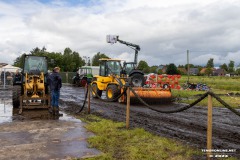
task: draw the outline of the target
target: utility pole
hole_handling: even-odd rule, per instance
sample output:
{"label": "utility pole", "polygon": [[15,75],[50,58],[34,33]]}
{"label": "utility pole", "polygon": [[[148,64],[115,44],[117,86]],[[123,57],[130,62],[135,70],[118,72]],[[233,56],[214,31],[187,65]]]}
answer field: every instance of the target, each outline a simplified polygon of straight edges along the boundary
{"label": "utility pole", "polygon": [[189,60],[189,50],[187,50],[187,59],[188,71],[188,81],[187,81],[189,84],[189,75],[190,71]]}

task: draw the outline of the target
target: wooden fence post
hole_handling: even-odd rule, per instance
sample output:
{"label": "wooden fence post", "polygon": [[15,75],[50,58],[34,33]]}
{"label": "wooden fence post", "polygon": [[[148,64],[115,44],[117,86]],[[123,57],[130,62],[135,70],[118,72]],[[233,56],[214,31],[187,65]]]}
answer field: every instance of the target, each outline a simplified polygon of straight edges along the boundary
{"label": "wooden fence post", "polygon": [[[208,122],[207,127],[207,150],[210,151],[212,148],[212,97],[209,93],[208,98],[208,115],[207,124]],[[212,152],[208,152],[207,153],[207,159],[210,160],[211,158],[211,156]]]}
{"label": "wooden fence post", "polygon": [[130,114],[130,89],[128,86],[127,93],[127,102],[126,115],[126,128],[128,129],[129,128]]}

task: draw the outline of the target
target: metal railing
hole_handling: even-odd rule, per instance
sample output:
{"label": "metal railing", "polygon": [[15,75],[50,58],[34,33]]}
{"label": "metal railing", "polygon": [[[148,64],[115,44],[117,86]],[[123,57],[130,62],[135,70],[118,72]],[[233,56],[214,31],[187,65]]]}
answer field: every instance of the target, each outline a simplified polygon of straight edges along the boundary
{"label": "metal railing", "polygon": [[73,78],[76,74],[76,72],[60,72],[60,75],[62,79],[62,83],[66,83],[71,84],[73,83]]}

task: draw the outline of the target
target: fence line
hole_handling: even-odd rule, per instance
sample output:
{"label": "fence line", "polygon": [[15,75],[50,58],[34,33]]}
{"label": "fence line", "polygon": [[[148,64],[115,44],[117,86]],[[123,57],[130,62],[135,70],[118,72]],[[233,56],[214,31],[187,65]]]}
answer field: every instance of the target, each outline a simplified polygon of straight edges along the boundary
{"label": "fence line", "polygon": [[[127,91],[127,95],[126,114],[126,128],[128,129],[130,125],[130,91],[138,98],[141,103],[142,103],[150,109],[158,112],[168,114],[172,113],[181,112],[190,108],[194,106],[198,103],[200,102],[207,97],[208,97],[208,110],[207,129],[207,150],[210,152],[207,152],[207,159],[210,160],[212,156],[211,150],[212,148],[212,110],[213,106],[212,101],[212,97],[213,97],[218,101],[225,107],[237,115],[240,116],[240,112],[235,109],[229,105],[218,96],[212,92],[210,91],[209,91],[204,94],[198,99],[192,103],[184,107],[179,109],[166,111],[167,110],[158,110],[153,108],[149,105],[136,93],[132,87],[126,86],[125,87],[125,91]],[[106,100],[101,98],[94,89],[91,88],[93,87],[89,87],[89,92],[91,91],[101,100],[106,102]],[[90,113],[90,106],[87,107],[89,107],[89,112],[87,113]],[[88,94],[88,97],[90,97],[90,94]]]}
{"label": "fence line", "polygon": [[76,74],[76,72],[60,72],[60,74],[62,78],[62,83],[68,83],[72,84],[73,82],[73,78]]}

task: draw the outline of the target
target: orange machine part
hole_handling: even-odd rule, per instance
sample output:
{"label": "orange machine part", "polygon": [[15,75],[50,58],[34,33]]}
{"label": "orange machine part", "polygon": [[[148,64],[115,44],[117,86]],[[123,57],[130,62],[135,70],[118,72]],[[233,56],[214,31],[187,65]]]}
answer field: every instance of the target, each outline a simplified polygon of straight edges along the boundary
{"label": "orange machine part", "polygon": [[[172,95],[169,89],[155,88],[133,88],[134,90],[137,94],[140,97],[146,102],[150,104],[154,104],[164,102],[169,102],[171,100],[172,96]],[[130,93],[131,103],[134,102],[139,102],[138,98],[131,92]]]}

